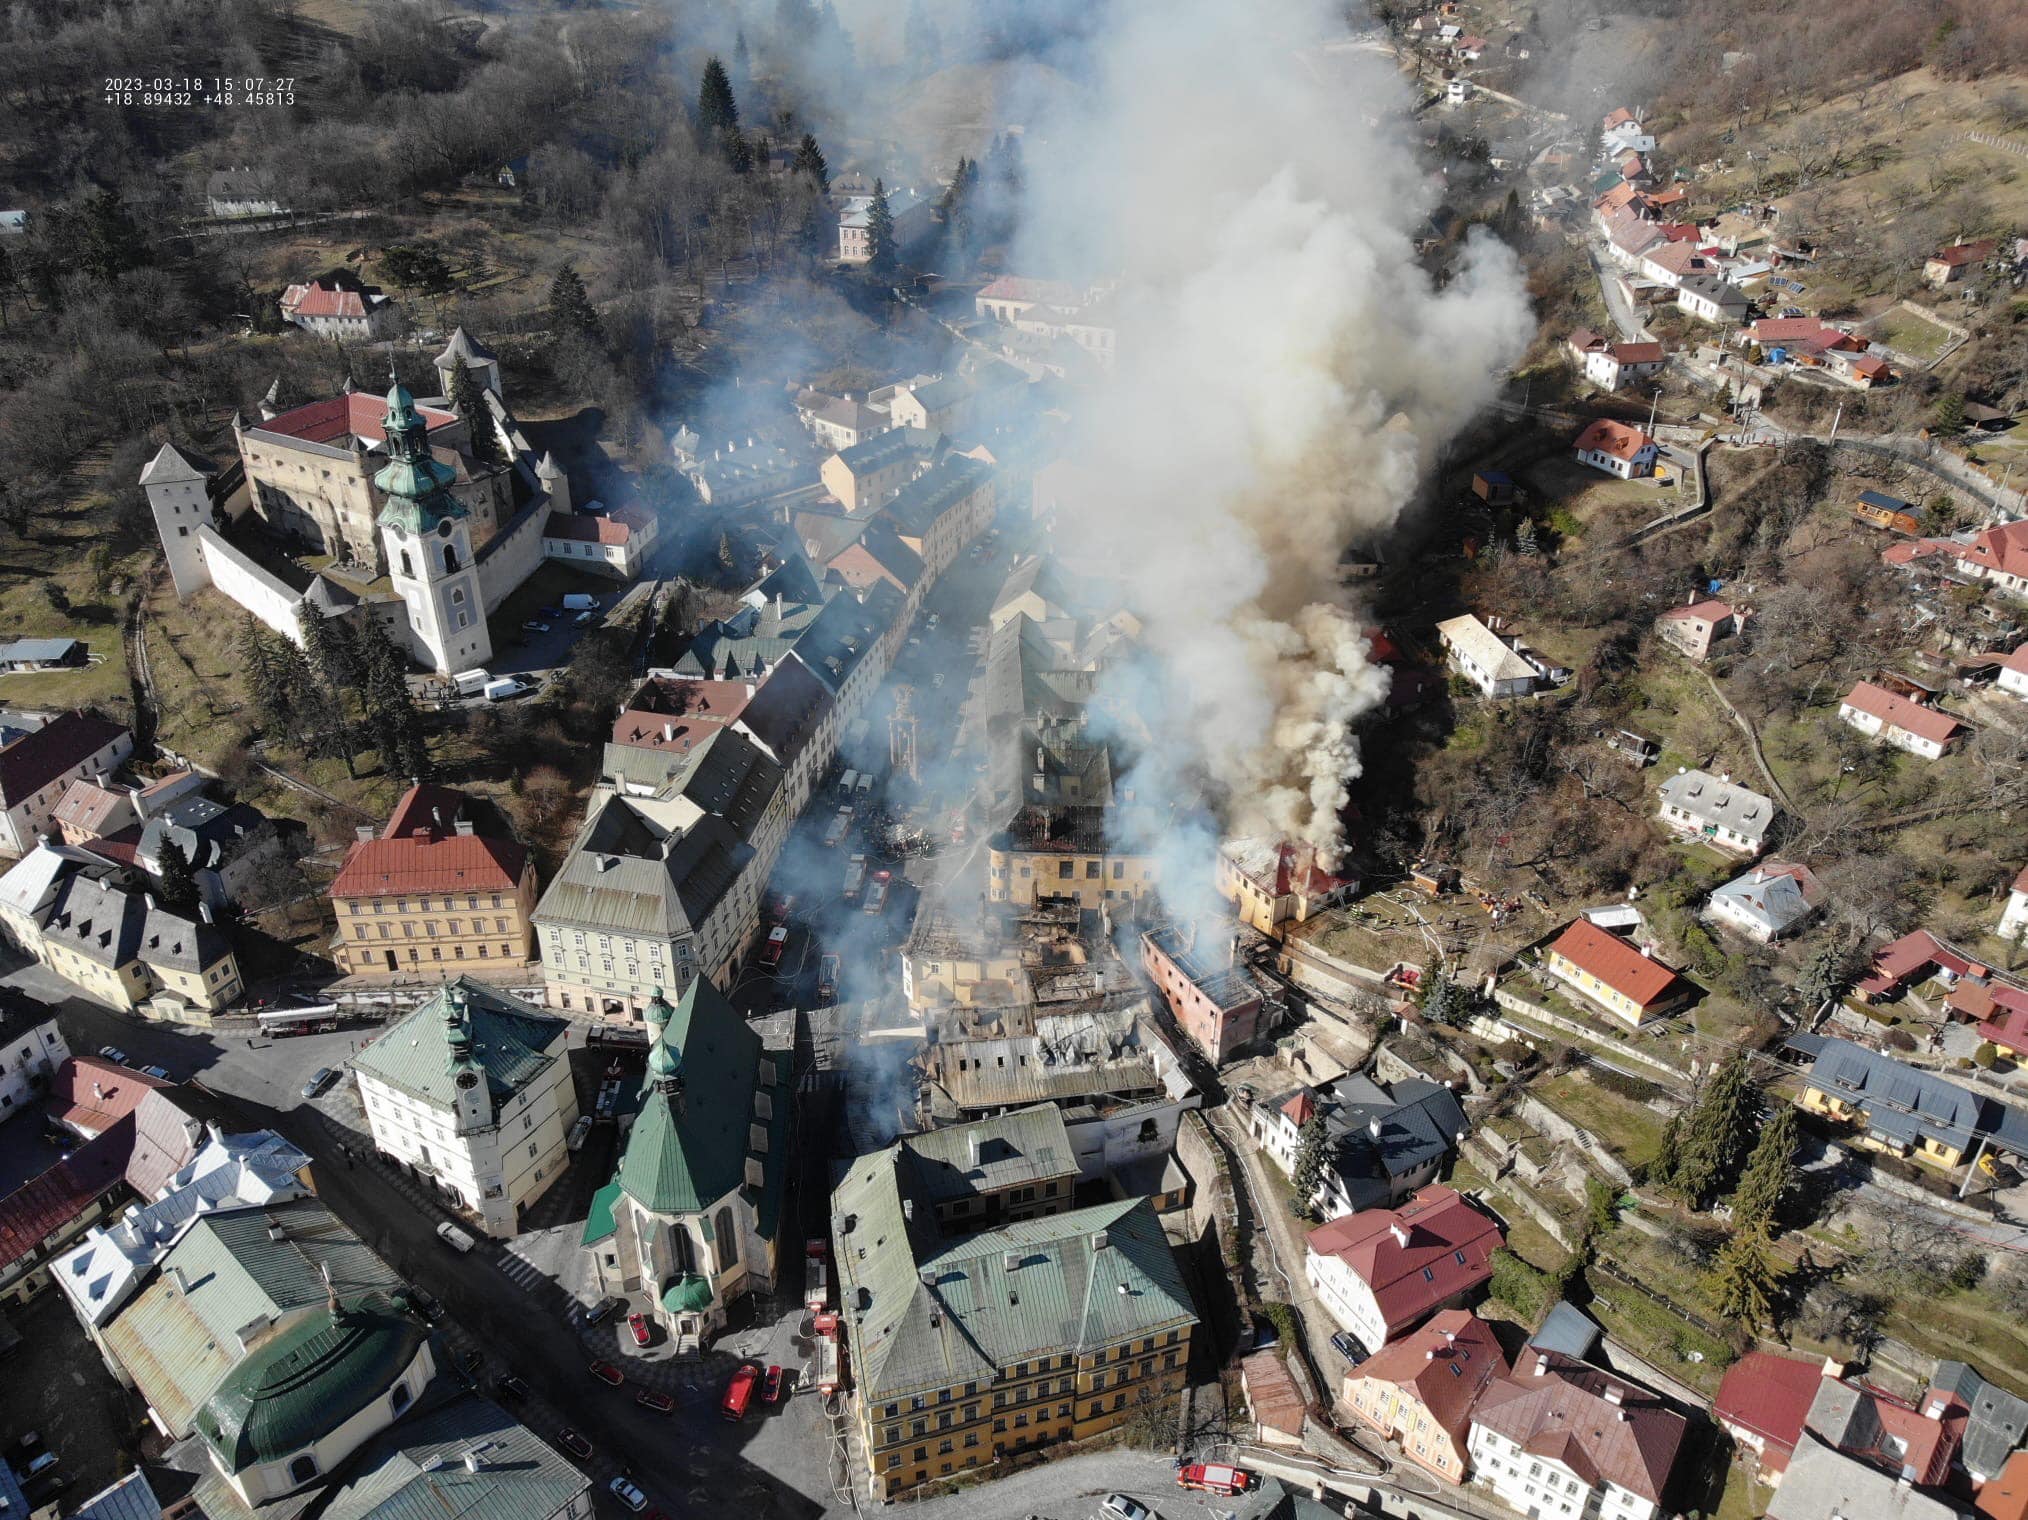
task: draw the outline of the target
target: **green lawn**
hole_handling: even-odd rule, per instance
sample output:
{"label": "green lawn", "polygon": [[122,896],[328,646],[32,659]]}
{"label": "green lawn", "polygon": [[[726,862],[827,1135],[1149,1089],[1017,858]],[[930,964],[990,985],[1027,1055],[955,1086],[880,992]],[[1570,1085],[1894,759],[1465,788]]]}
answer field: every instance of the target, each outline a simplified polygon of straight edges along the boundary
{"label": "green lawn", "polygon": [[1896,305],[1866,325],[1866,331],[1873,339],[1913,358],[1926,362],[1934,358],[1951,340],[1951,334],[1941,326]]}
{"label": "green lawn", "polygon": [[1563,1117],[1591,1132],[1629,1166],[1639,1166],[1652,1159],[1659,1149],[1665,1120],[1645,1105],[1601,1087],[1582,1071],[1570,1070],[1536,1086],[1533,1092]]}

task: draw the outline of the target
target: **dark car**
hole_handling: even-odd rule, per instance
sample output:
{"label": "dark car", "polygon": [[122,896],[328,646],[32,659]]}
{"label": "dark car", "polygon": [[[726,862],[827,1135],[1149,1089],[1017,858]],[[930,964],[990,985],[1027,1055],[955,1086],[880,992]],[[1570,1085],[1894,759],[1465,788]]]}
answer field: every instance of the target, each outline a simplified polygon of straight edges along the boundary
{"label": "dark car", "polygon": [[620,1369],[605,1361],[595,1361],[589,1365],[588,1369],[591,1375],[610,1386],[619,1387],[624,1381],[624,1375]]}
{"label": "dark car", "polygon": [[621,1309],[625,1307],[625,1300],[616,1296],[608,1296],[597,1303],[587,1312],[585,1323],[592,1325],[599,1324]]}
{"label": "dark car", "polygon": [[442,1304],[431,1295],[421,1288],[411,1287],[406,1290],[410,1302],[416,1313],[429,1323],[434,1325],[442,1319],[444,1312]]}
{"label": "dark car", "polygon": [[1358,1366],[1366,1360],[1369,1354],[1366,1348],[1348,1332],[1340,1331],[1331,1336],[1331,1345],[1353,1366]]}
{"label": "dark car", "polygon": [[494,1378],[492,1386],[497,1397],[512,1400],[523,1400],[529,1396],[530,1391],[524,1380],[512,1375],[502,1375]]}
{"label": "dark car", "polygon": [[670,1413],[675,1408],[675,1402],[672,1396],[666,1393],[645,1389],[636,1392],[635,1401],[637,1405],[658,1413]]}
{"label": "dark car", "polygon": [[593,1454],[593,1448],[590,1442],[573,1428],[565,1427],[559,1431],[558,1443],[567,1453],[581,1461],[591,1461]]}

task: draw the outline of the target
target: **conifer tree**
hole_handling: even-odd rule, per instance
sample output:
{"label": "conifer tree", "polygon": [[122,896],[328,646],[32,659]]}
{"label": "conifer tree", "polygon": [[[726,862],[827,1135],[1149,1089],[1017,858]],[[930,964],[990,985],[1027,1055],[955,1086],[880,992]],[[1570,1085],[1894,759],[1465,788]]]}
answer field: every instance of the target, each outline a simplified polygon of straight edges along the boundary
{"label": "conifer tree", "polygon": [[553,278],[548,297],[548,316],[553,335],[558,341],[583,340],[595,346],[603,345],[603,332],[597,312],[590,302],[583,282],[571,264],[564,264]]}
{"label": "conifer tree", "polygon": [[159,857],[159,884],[161,901],[170,912],[185,916],[196,914],[201,900],[201,894],[188,856],[174,838],[164,838]]}
{"label": "conifer tree", "polygon": [[270,730],[274,738],[286,735],[292,724],[294,705],[273,646],[272,637],[249,612],[243,614],[235,638],[235,648],[251,700],[264,728]]}
{"label": "conifer tree", "polygon": [[885,276],[895,269],[897,252],[893,219],[884,187],[884,181],[877,179],[868,214],[869,269],[876,274]]}
{"label": "conifer tree", "polygon": [[1735,1225],[1762,1228],[1772,1234],[1778,1232],[1780,1209],[1794,1181],[1794,1154],[1796,1146],[1796,1121],[1793,1107],[1785,1103],[1780,1105],[1761,1133],[1731,1201]]}
{"label": "conifer tree", "polygon": [[1954,437],[1964,432],[1964,396],[1960,391],[1950,391],[1941,396],[1935,405],[1933,431],[1941,437]]}
{"label": "conifer tree", "polygon": [[1764,1228],[1757,1225],[1740,1231],[1720,1250],[1709,1280],[1715,1306],[1722,1317],[1739,1321],[1751,1329],[1772,1327],[1776,1319],[1776,1308],[1786,1275]]}
{"label": "conifer tree", "polygon": [[806,131],[801,137],[793,164],[794,172],[812,180],[821,191],[829,188],[828,167],[816,137]]}
{"label": "conifer tree", "polygon": [[1703,1209],[1728,1190],[1746,1154],[1758,1115],[1761,1099],[1748,1074],[1745,1052],[1736,1050],[1710,1077],[1698,1103],[1675,1176],[1676,1186],[1693,1209]]}
{"label": "conifer tree", "polygon": [[703,144],[719,142],[727,133],[736,132],[739,124],[737,107],[731,84],[723,63],[714,55],[707,60],[701,77],[696,114],[699,141]]}
{"label": "conifer tree", "polygon": [[491,411],[469,366],[459,361],[453,370],[450,399],[459,416],[466,421],[470,439],[470,451],[474,459],[484,464],[497,465],[506,462]]}
{"label": "conifer tree", "polygon": [[1298,1145],[1292,1170],[1292,1183],[1295,1193],[1294,1210],[1306,1219],[1313,1214],[1313,1198],[1322,1180],[1328,1135],[1324,1114],[1314,1109],[1300,1129]]}

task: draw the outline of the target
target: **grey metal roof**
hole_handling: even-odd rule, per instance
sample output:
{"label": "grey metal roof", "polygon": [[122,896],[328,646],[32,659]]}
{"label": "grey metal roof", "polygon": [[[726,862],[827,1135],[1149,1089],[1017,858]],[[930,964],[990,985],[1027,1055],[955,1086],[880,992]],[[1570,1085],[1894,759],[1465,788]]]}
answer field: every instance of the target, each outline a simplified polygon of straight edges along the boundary
{"label": "grey metal roof", "polygon": [[1824,1520],[1833,1516],[1863,1517],[1867,1520],[1959,1520],[1961,1511],[1864,1462],[1848,1457],[1807,1434],[1799,1443],[1766,1514],[1767,1520]]}
{"label": "grey metal roof", "polygon": [[967,455],[951,455],[901,488],[882,510],[899,529],[916,537],[924,536],[947,511],[982,488],[992,478],[992,465]]}
{"label": "grey metal roof", "polygon": [[754,851],[722,818],[707,815],[679,835],[646,817],[625,797],[609,799],[588,821],[537,907],[537,922],[672,940],[694,932],[735,881]]}
{"label": "grey metal roof", "polygon": [[903,610],[902,594],[884,581],[876,581],[856,596],[843,592],[833,598],[796,643],[796,655],[835,696],[879,641],[897,622]]}
{"label": "grey metal roof", "polygon": [[1976,1370],[1961,1362],[1949,1361],[1939,1363],[1931,1383],[1931,1394],[1951,1394],[1968,1406],[1959,1457],[1967,1470],[1982,1480],[1997,1477],[2010,1455],[2028,1438],[2028,1402],[1986,1381]]}
{"label": "grey metal roof", "polygon": [[118,969],[136,962],[185,971],[203,971],[231,952],[223,933],[207,923],[184,919],[150,903],[141,895],[77,874],[64,883],[43,932],[45,937],[99,964]]}
{"label": "grey metal roof", "polygon": [[[68,1520],[161,1520],[161,1506],[143,1471],[137,1469],[80,1503],[68,1516]],[[9,1513],[26,1514],[26,1506]]]}
{"label": "grey metal roof", "polygon": [[1982,1138],[1997,1149],[2028,1156],[2028,1114],[1841,1038],[1795,1036],[1787,1043],[1796,1053],[1814,1056],[1808,1084],[1863,1111],[1869,1130],[1909,1144],[1919,1138],[1933,1139],[1968,1153]]}
{"label": "grey metal roof", "polygon": [[1531,1347],[1553,1351],[1580,1361],[1587,1360],[1601,1338],[1601,1328],[1580,1310],[1566,1301],[1560,1301],[1551,1308],[1540,1329],[1526,1343]]}
{"label": "grey metal roof", "polygon": [[73,649],[81,648],[81,641],[71,638],[22,638],[0,646],[0,663],[48,663],[63,660]]}
{"label": "grey metal roof", "polygon": [[208,481],[217,467],[209,458],[171,442],[162,445],[140,476],[139,483],[144,486],[155,483],[179,481]]}
{"label": "grey metal roof", "polygon": [[839,452],[837,459],[855,475],[881,469],[909,456],[930,454],[939,446],[942,436],[933,429],[895,428],[874,436]]}
{"label": "grey metal roof", "polygon": [[563,1054],[560,1044],[570,1024],[461,975],[386,1030],[350,1061],[355,1071],[373,1076],[427,1103],[448,1110],[455,1104],[454,1065],[450,1050],[451,998],[463,999],[463,1023],[469,1034],[472,1055],[484,1072],[494,1102],[503,1103],[544,1075]]}
{"label": "grey metal roof", "polygon": [[1045,1102],[1025,1109],[903,1138],[899,1143],[913,1195],[936,1203],[1077,1174],[1077,1163],[1059,1108]]}
{"label": "grey metal roof", "polygon": [[[591,1481],[571,1463],[493,1403],[475,1395],[462,1395],[437,1408],[417,1410],[363,1447],[344,1482],[329,1493],[318,1520],[550,1520],[588,1490]],[[477,1472],[467,1470],[466,1454],[475,1456]]]}
{"label": "grey metal roof", "polygon": [[[1332,1165],[1355,1211],[1390,1201],[1392,1181],[1436,1162],[1448,1153],[1468,1126],[1457,1097],[1446,1086],[1420,1078],[1409,1078],[1388,1087],[1356,1073],[1317,1091],[1315,1097],[1325,1120]],[[1283,1098],[1270,1101],[1278,1108]]]}
{"label": "grey metal roof", "polygon": [[1777,811],[1772,799],[1702,771],[1694,770],[1671,775],[1660,784],[1661,799],[1702,822],[1726,828],[1755,843],[1764,836]]}

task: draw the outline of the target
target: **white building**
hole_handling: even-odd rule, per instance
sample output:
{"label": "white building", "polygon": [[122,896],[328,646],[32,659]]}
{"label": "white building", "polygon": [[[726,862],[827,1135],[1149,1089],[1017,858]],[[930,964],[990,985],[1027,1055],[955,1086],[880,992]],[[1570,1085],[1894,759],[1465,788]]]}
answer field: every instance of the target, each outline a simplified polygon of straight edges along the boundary
{"label": "white building", "polygon": [[24,999],[0,1013],[0,1118],[40,1104],[42,1096],[71,1053],[56,1019],[56,1008]]}
{"label": "white building", "polygon": [[1490,1256],[1505,1240],[1499,1225],[1450,1187],[1431,1184],[1396,1208],[1374,1208],[1337,1218],[1310,1232],[1306,1242],[1305,1275],[1328,1314],[1370,1350],[1376,1350],[1442,1308],[1458,1306],[1491,1278]]}
{"label": "white building", "polygon": [[134,752],[133,734],[121,725],[81,712],[62,712],[51,721],[0,746],[0,854],[26,855],[42,834],[56,835],[55,811],[73,780],[97,780],[110,774]]}
{"label": "white building", "polygon": [[[928,232],[933,223],[933,208],[930,202],[913,189],[897,187],[885,190],[896,250],[903,253]],[[838,260],[858,265],[869,262],[872,256],[870,221],[873,196],[855,196],[846,197],[839,216]]]}
{"label": "white building", "polygon": [[1769,860],[1712,892],[1705,913],[1710,919],[1765,945],[1792,932],[1814,913],[1822,900],[1818,881],[1806,866]]}
{"label": "white building", "polygon": [[2001,937],[2012,940],[2020,937],[2024,926],[2028,926],[2028,869],[2023,869],[2013,881],[2007,905],[1995,932]]}
{"label": "white building", "polygon": [[1640,429],[1602,417],[1590,424],[1579,436],[1574,445],[1575,456],[1579,462],[1624,479],[1642,478],[1653,473],[1659,453],[1658,442]]}
{"label": "white building", "polygon": [[1997,686],[2022,700],[2028,701],[2028,643],[2024,643],[2013,651],[2002,664],[1997,677]]}
{"label": "white building", "polygon": [[1540,673],[1511,644],[1474,615],[1465,614],[1436,625],[1452,669],[1472,683],[1485,697],[1495,699],[1525,696],[1534,691]]}
{"label": "white building", "polygon": [[546,1192],[566,1168],[566,1134],[579,1113],[566,1050],[568,1024],[462,976],[384,1032],[351,1061],[375,1148],[456,1199],[493,1236],[518,1234],[520,1210]]}
{"label": "white building", "polygon": [[1512,1373],[1489,1384],[1474,1407],[1468,1441],[1474,1482],[1489,1488],[1501,1502],[1520,1514],[1564,1520],[1655,1520],[1686,1428],[1685,1421],[1645,1389],[1557,1352],[1525,1350]]}
{"label": "white building", "polygon": [[1767,797],[1700,770],[1681,770],[1661,783],[1657,816],[1677,836],[1698,839],[1728,853],[1752,859],[1766,849],[1766,835],[1777,813],[1774,802]]}
{"label": "white building", "polygon": [[1659,342],[1608,342],[1589,349],[1583,356],[1584,374],[1589,381],[1607,391],[1616,391],[1631,383],[1658,374],[1666,364],[1664,345]]}
{"label": "white building", "polygon": [[1749,308],[1748,296],[1738,286],[1715,274],[1694,273],[1684,277],[1678,286],[1677,305],[1679,309],[1700,320],[1719,326],[1736,326],[1743,321]]}
{"label": "white building", "polygon": [[1949,714],[1887,690],[1872,683],[1860,681],[1841,702],[1838,716],[1850,727],[1924,759],[1940,759],[1953,748],[1966,731],[1965,726]]}

